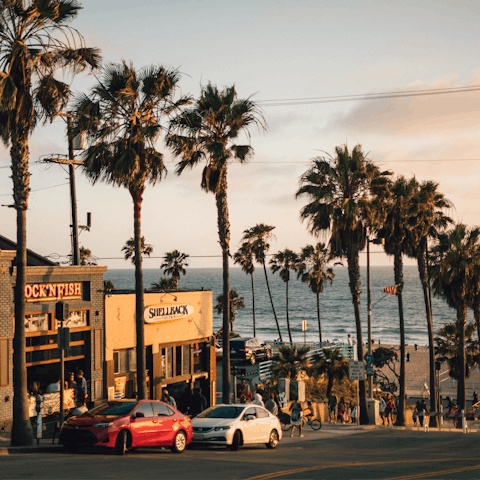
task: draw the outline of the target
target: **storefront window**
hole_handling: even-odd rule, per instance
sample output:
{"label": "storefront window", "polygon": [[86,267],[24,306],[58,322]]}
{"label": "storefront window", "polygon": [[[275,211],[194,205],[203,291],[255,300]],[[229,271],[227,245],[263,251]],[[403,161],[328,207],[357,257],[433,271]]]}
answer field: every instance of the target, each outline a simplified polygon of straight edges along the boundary
{"label": "storefront window", "polygon": [[114,374],[136,371],[136,354],[135,349],[126,349],[122,350],[114,351]]}
{"label": "storefront window", "polygon": [[169,347],[165,349],[165,363],[166,367],[165,374],[165,378],[171,378],[174,376],[173,373],[173,347]]}
{"label": "storefront window", "polygon": [[189,345],[184,345],[182,348],[182,370],[184,375],[192,373],[191,372],[191,346]]}
{"label": "storefront window", "polygon": [[198,373],[207,370],[207,363],[206,361],[207,357],[207,343],[195,343],[194,346],[194,373]]}

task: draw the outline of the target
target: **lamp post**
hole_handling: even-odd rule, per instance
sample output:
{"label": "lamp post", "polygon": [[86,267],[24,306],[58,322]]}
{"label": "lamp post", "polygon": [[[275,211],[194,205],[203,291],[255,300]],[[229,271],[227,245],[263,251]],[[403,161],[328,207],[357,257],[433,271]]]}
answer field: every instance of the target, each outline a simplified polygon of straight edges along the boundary
{"label": "lamp post", "polygon": [[[372,355],[372,315],[371,294],[370,271],[370,243],[379,245],[383,245],[386,241],[382,238],[376,238],[371,240],[367,236],[367,312],[368,334],[368,356]],[[368,390],[369,398],[373,398],[373,384],[372,375],[367,375],[368,381]]]}

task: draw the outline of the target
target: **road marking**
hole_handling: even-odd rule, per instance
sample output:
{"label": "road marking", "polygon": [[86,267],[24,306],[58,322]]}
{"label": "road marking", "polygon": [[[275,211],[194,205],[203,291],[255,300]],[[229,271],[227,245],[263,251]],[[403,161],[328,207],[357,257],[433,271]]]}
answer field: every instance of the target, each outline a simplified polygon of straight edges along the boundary
{"label": "road marking", "polygon": [[[336,464],[321,466],[306,467],[270,473],[248,478],[244,480],[266,480],[287,475],[311,471],[342,467],[353,467],[366,466],[379,465],[400,464],[434,462],[465,461],[478,461],[478,458],[453,458],[447,459],[443,458],[441,459],[436,459],[426,460],[422,459],[416,460],[404,460],[381,462],[362,462],[364,463],[357,462],[346,464]],[[404,480],[416,478],[423,478],[420,476],[412,476],[410,477],[400,477],[397,479],[386,479],[389,480],[398,480],[402,479]],[[463,467],[470,469],[478,468],[478,466],[473,467]],[[438,472],[427,475],[430,476],[437,474]],[[462,469],[457,471],[464,471]]]}
{"label": "road marking", "polygon": [[387,479],[383,480],[410,480],[420,478],[424,478],[433,476],[438,475],[442,475],[454,473],[465,472],[477,469],[480,469],[480,465],[469,467],[463,467],[458,469],[444,470],[439,471],[413,475],[406,476],[400,477],[394,477]]}

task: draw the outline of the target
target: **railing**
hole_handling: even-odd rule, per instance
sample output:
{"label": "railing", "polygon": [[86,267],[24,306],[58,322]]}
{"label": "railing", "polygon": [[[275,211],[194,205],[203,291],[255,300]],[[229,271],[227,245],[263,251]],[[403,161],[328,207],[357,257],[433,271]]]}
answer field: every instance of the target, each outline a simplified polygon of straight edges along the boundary
{"label": "railing", "polygon": [[264,382],[271,379],[272,375],[271,367],[275,364],[275,362],[270,360],[270,361],[259,362],[258,365],[258,370],[259,376],[261,381]]}

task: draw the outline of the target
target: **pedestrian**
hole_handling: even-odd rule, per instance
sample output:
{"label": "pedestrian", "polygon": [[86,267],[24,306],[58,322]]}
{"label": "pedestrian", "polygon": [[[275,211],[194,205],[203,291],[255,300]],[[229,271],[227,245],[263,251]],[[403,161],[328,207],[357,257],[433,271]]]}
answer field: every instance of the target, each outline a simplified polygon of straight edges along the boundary
{"label": "pedestrian", "polygon": [[394,408],[394,403],[393,399],[389,393],[387,396],[385,412],[385,416],[387,425],[392,425],[393,421],[392,422],[392,417],[391,415]]}
{"label": "pedestrian", "polygon": [[292,437],[296,426],[300,427],[299,428],[300,437],[304,437],[302,432],[303,416],[303,410],[302,406],[298,401],[298,396],[296,396],[290,407],[291,414],[290,417],[290,422],[292,426],[290,437]]}
{"label": "pedestrian", "polygon": [[275,401],[275,396],[272,392],[270,395],[270,397],[265,404],[265,408],[269,411],[274,415],[277,416],[279,409],[277,404]]}
{"label": "pedestrian", "polygon": [[379,404],[379,411],[380,417],[382,421],[382,424],[385,425],[385,415],[386,403],[383,397],[380,397]]}
{"label": "pedestrian", "polygon": [[355,405],[352,410],[351,413],[351,419],[352,423],[356,423],[357,417],[357,412],[358,410],[356,405]]}
{"label": "pedestrian", "polygon": [[264,407],[264,402],[263,402],[261,394],[257,392],[257,393],[254,394],[252,403],[260,406]]}
{"label": "pedestrian", "polygon": [[329,424],[330,423],[336,423],[336,412],[338,401],[337,397],[336,396],[333,391],[332,391],[331,395],[328,400]]}
{"label": "pedestrian", "polygon": [[423,426],[423,424],[425,417],[427,413],[427,407],[424,399],[422,399],[419,403],[418,401],[417,410],[417,414],[419,419],[420,425],[421,426]]}
{"label": "pedestrian", "polygon": [[77,388],[77,382],[75,381],[75,377],[74,372],[70,372],[69,374],[68,385],[68,389]]}
{"label": "pedestrian", "polygon": [[205,397],[202,393],[201,388],[194,388],[191,404],[190,412],[191,418],[194,418],[207,408],[207,401]]}
{"label": "pedestrian", "polygon": [[171,395],[170,397],[169,393],[167,389],[164,389],[162,395],[162,401],[168,404],[174,408],[176,409],[176,404],[175,400]]}
{"label": "pedestrian", "polygon": [[77,398],[83,398],[85,401],[87,397],[88,399],[88,391],[87,382],[84,376],[84,374],[83,370],[79,370],[77,374]]}
{"label": "pedestrian", "polygon": [[475,392],[474,390],[473,395],[472,406],[474,409],[480,406],[479,403],[479,398],[476,390]]}
{"label": "pedestrian", "polygon": [[244,390],[245,386],[245,379],[242,379],[237,385],[237,389],[236,391],[237,395],[237,399],[240,399]]}
{"label": "pedestrian", "polygon": [[252,394],[250,390],[250,386],[247,384],[245,384],[242,395],[241,395],[240,399],[240,403],[247,403],[251,402],[252,398]]}
{"label": "pedestrian", "polygon": [[339,422],[344,423],[348,420],[348,416],[346,410],[346,406],[345,402],[344,397],[341,397],[338,406],[337,414],[337,418]]}
{"label": "pedestrian", "polygon": [[254,388],[255,393],[259,393],[261,395],[262,399],[262,402],[265,397],[265,392],[262,387],[258,384],[256,384],[255,383]]}
{"label": "pedestrian", "polygon": [[57,381],[51,383],[47,386],[46,393],[51,393],[60,392],[61,388],[60,381],[60,379],[55,380]]}
{"label": "pedestrian", "polygon": [[85,400],[83,399],[79,399],[77,402],[77,407],[73,410],[72,415],[73,416],[81,415],[86,412],[88,411],[88,409],[85,404]]}

